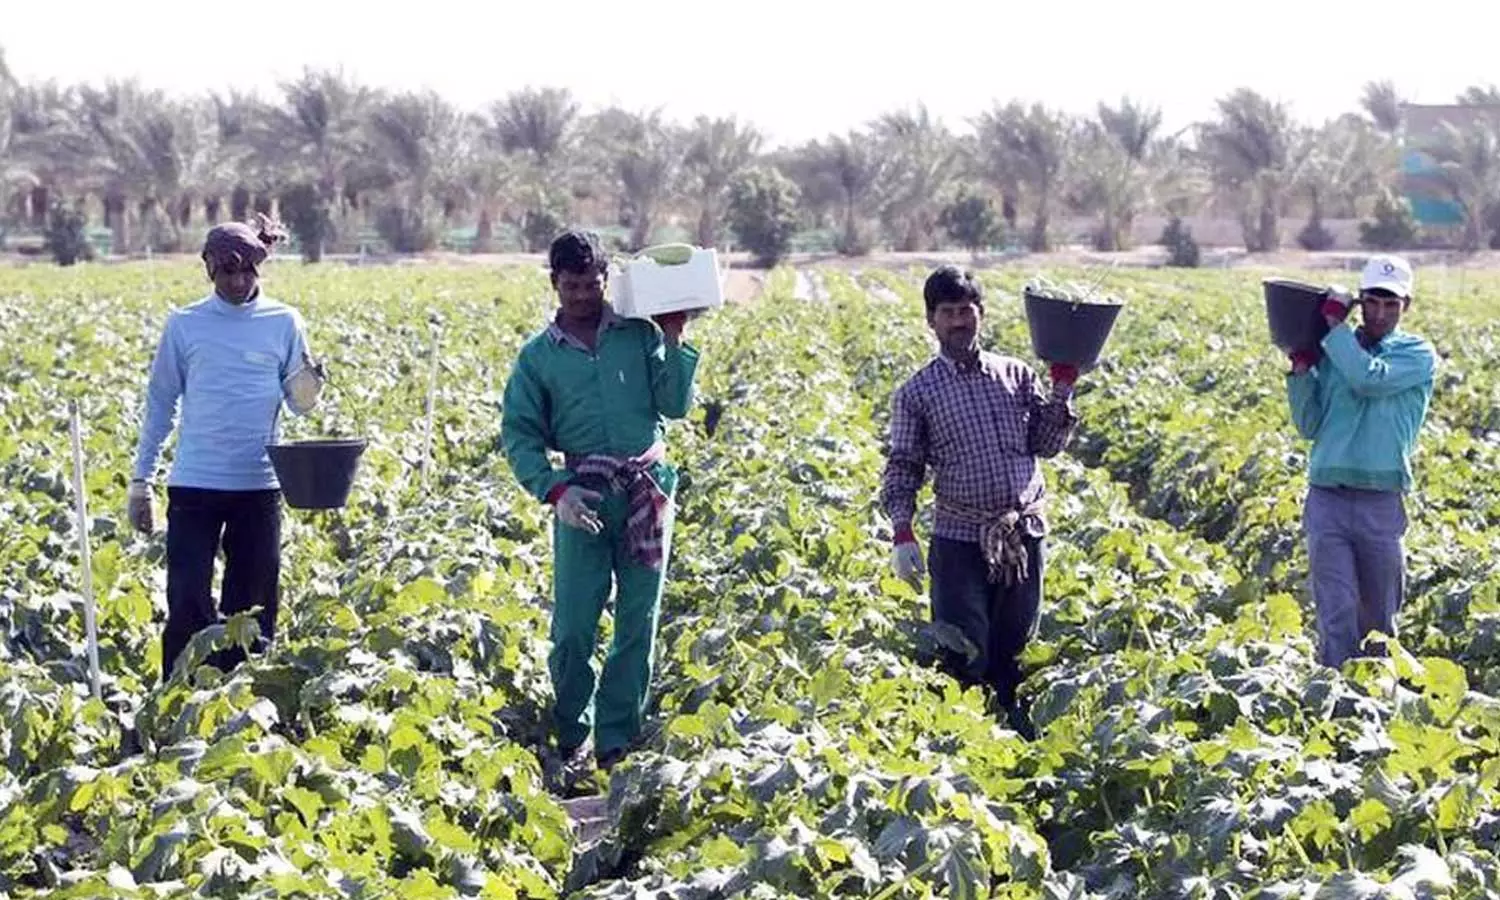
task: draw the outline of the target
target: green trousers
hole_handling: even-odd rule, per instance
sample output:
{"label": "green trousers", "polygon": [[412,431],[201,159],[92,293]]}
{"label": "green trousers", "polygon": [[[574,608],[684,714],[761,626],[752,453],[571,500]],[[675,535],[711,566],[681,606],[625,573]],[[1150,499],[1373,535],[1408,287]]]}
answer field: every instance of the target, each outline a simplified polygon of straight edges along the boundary
{"label": "green trousers", "polygon": [[[675,517],[676,472],[667,466],[656,466],[657,482],[672,500],[664,530],[662,571],[641,566],[629,556],[626,536],[627,496],[611,491],[596,505],[604,528],[597,536],[553,520],[554,571],[553,576],[554,608],[550,631],[549,667],[555,694],[553,715],[560,748],[567,753],[584,742],[593,728],[596,753],[625,747],[639,735],[648,703],[660,606]],[[593,660],[600,616],[614,586],[615,592],[613,640],[597,677]]]}

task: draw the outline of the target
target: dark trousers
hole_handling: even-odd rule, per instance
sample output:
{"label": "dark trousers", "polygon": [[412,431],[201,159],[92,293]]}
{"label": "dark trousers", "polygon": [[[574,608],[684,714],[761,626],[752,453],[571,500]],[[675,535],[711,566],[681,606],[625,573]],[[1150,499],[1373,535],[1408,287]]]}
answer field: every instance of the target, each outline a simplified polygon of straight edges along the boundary
{"label": "dark trousers", "polygon": [[[169,487],[166,543],[168,613],[162,641],[162,680],[166,681],[183,650],[197,632],[234,614],[258,606],[261,638],[256,650],[263,650],[273,639],[279,601],[280,528],[281,524],[280,494],[277,490],[230,491]],[[227,673],[244,660],[244,652],[237,647],[211,655],[207,662]],[[222,601],[216,606],[211,593],[215,559],[222,547],[225,563],[222,584]]]}
{"label": "dark trousers", "polygon": [[963,683],[991,685],[999,702],[1006,707],[1013,706],[1021,675],[1017,658],[1037,630],[1044,566],[1042,538],[1029,538],[1025,541],[1029,561],[1027,578],[1009,587],[988,582],[988,567],[978,543],[933,537],[929,554],[933,619],[956,626],[979,650],[973,661],[950,659],[949,667]]}

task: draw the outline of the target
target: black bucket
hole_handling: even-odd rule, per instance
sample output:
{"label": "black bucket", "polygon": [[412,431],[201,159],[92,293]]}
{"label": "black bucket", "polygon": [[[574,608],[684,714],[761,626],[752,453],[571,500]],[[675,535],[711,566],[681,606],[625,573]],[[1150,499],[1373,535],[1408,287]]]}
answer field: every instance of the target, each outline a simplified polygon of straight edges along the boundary
{"label": "black bucket", "polygon": [[1263,288],[1271,336],[1277,347],[1287,354],[1317,348],[1329,329],[1321,310],[1327,288],[1289,279],[1270,278],[1263,280]]}
{"label": "black bucket", "polygon": [[267,450],[288,506],[298,509],[332,509],[344,506],[348,498],[358,466],[359,460],[367,445],[364,438],[308,440],[266,445]]}
{"label": "black bucket", "polygon": [[1073,365],[1086,372],[1095,366],[1122,307],[1120,303],[1098,303],[1066,300],[1043,296],[1026,290],[1024,297],[1033,350],[1037,357],[1046,362]]}

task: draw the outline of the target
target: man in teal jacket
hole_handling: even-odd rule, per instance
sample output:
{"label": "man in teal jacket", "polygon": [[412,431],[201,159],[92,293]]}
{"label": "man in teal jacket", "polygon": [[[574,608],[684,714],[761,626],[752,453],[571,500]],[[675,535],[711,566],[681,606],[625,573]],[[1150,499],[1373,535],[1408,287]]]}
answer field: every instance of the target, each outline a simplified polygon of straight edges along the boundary
{"label": "man in teal jacket", "polygon": [[1361,273],[1359,301],[1362,323],[1356,331],[1345,320],[1355,300],[1339,288],[1331,290],[1322,310],[1331,327],[1319,350],[1293,354],[1287,386],[1292,418],[1300,434],[1312,441],[1304,519],[1322,663],[1335,667],[1361,652],[1364,639],[1373,631],[1395,636],[1395,618],[1404,598],[1404,534],[1408,523],[1402,496],[1412,485],[1410,458],[1431,401],[1437,357],[1428,341],[1399,327],[1412,302],[1413,273],[1406,260],[1382,255],[1370,260]]}
{"label": "man in teal jacket", "polygon": [[[687,315],[679,313],[648,320],[619,317],[605,300],[608,258],[596,234],[570,230],[556,237],[549,250],[550,279],[560,301],[554,321],[522,347],[504,389],[501,434],[505,457],[522,487],[537,500],[553,504],[554,601],[549,666],[556,696],[553,716],[560,750],[571,773],[586,765],[591,725],[598,766],[609,770],[639,735],[646,707],[674,510],[677,470],[664,459],[663,421],[684,418],[692,403],[698,351],[680,341]],[[592,667],[598,623],[614,582],[614,637],[599,678]],[[564,469],[555,469],[546,453],[552,449],[564,455]]]}

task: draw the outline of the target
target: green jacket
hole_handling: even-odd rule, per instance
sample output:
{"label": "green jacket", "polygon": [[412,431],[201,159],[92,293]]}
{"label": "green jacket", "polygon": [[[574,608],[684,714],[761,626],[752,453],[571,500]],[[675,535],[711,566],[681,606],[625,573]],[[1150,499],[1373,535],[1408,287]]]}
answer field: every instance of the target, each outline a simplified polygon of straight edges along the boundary
{"label": "green jacket", "polygon": [[692,406],[698,351],[687,344],[668,346],[659,328],[647,320],[619,317],[606,307],[593,353],[554,324],[525,342],[514,363],[503,393],[501,441],[506,459],[524,490],[543,501],[554,488],[568,481],[569,472],[553,467],[548,450],[570,455],[603,454],[618,457],[638,456],[664,437],[664,419],[682,419]]}
{"label": "green jacket", "polygon": [[1323,357],[1307,373],[1288,375],[1287,386],[1292,418],[1300,434],[1313,441],[1309,465],[1310,485],[1405,492],[1412,486],[1410,459],[1433,393],[1436,353],[1425,339],[1398,329],[1386,336],[1370,351],[1364,349],[1347,323],[1331,329],[1322,342]]}

